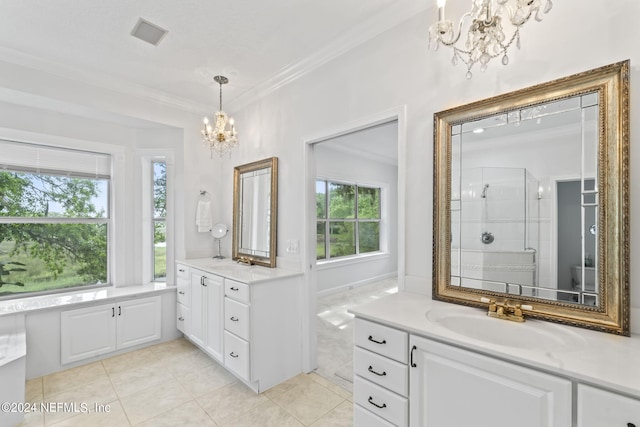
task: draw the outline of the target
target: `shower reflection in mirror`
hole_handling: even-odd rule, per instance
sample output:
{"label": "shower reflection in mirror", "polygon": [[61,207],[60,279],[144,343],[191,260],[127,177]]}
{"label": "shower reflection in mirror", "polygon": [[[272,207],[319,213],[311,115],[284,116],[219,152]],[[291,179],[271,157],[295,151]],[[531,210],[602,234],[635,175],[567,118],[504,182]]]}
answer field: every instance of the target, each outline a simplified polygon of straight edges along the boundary
{"label": "shower reflection in mirror", "polygon": [[597,179],[598,143],[598,93],[589,93],[453,125],[451,136],[451,284],[456,286],[586,305],[598,305],[597,260],[598,183]]}

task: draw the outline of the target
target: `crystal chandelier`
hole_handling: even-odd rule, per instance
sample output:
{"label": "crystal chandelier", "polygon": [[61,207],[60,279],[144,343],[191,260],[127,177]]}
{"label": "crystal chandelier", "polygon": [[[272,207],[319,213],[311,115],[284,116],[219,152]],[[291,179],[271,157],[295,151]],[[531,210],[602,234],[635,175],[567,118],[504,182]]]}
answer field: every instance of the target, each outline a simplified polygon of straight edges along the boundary
{"label": "crystal chandelier", "polygon": [[220,105],[219,110],[215,113],[214,126],[212,127],[208,117],[205,116],[203,120],[204,124],[201,134],[204,145],[210,148],[212,154],[214,150],[221,156],[226,153],[230,154],[230,150],[234,148],[238,143],[237,133],[235,129],[233,118],[228,118],[227,114],[222,109],[222,85],[228,83],[228,78],[221,76],[215,76],[214,81],[218,83],[220,87],[219,98]]}
{"label": "crystal chandelier", "polygon": [[[436,51],[441,44],[453,48],[453,66],[462,61],[467,67],[466,79],[471,79],[472,75],[471,68],[479,61],[481,71],[485,71],[488,63],[491,59],[501,56],[503,65],[507,65],[509,61],[507,50],[515,42],[520,49],[520,29],[533,15],[537,21],[542,21],[542,14],[548,13],[552,7],[552,0],[547,0],[543,9],[542,4],[544,0],[471,0],[472,4],[471,11],[464,14],[460,20],[456,29],[452,20],[445,19],[445,6],[446,0],[437,0],[439,19],[429,29],[429,47]],[[466,40],[463,46],[456,46],[463,32],[463,27],[466,32]],[[503,26],[506,22],[512,34],[508,37]],[[465,27],[468,18],[471,22]]]}

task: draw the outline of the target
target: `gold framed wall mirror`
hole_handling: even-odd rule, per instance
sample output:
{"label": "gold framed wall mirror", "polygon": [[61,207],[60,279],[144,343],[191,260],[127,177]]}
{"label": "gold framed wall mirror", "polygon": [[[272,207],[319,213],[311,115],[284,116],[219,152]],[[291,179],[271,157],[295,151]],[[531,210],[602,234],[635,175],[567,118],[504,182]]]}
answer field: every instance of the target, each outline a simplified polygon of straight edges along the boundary
{"label": "gold framed wall mirror", "polygon": [[245,262],[249,264],[255,264],[272,268],[276,267],[277,233],[278,177],[278,160],[274,157],[234,167],[232,259]]}
{"label": "gold framed wall mirror", "polygon": [[433,299],[479,307],[487,307],[487,299],[526,306],[524,316],[629,336],[629,61],[625,61],[436,113],[434,117],[434,158]]}

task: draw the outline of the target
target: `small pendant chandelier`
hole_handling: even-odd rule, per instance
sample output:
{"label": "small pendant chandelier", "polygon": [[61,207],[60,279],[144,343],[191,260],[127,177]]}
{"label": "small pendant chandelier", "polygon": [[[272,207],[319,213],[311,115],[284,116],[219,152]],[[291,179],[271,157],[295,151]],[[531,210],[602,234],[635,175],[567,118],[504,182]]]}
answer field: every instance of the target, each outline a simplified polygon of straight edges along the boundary
{"label": "small pendant chandelier", "polygon": [[219,109],[215,114],[214,126],[212,127],[209,118],[205,116],[203,120],[205,126],[201,131],[201,135],[204,145],[208,147],[211,151],[211,156],[215,150],[221,156],[228,153],[230,157],[230,152],[238,143],[237,133],[234,124],[234,119],[228,117],[226,113],[222,110],[222,85],[228,83],[228,78],[221,76],[215,76],[214,81],[218,83],[220,87],[219,98]]}

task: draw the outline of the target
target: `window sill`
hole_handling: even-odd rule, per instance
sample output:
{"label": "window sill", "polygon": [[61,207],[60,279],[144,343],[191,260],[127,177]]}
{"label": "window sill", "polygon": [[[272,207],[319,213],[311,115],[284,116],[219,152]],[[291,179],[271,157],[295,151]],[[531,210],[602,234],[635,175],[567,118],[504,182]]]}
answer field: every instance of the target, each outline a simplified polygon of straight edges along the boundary
{"label": "window sill", "polygon": [[341,257],[336,259],[317,261],[317,270],[323,270],[355,264],[364,263],[390,258],[390,254],[387,252],[375,252],[372,253],[361,255],[345,257]]}
{"label": "window sill", "polygon": [[152,284],[136,286],[117,287],[111,286],[98,288],[90,290],[80,290],[29,297],[24,297],[0,301],[0,316],[5,315],[18,314],[81,304],[85,304],[95,302],[107,301],[120,298],[148,294],[149,295],[168,291],[175,290],[175,286],[157,283]]}

